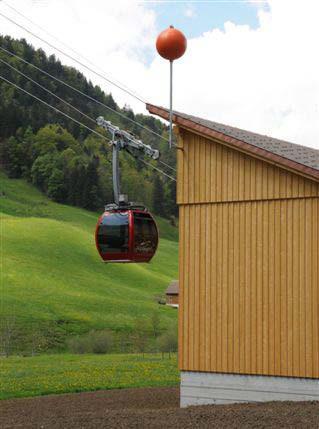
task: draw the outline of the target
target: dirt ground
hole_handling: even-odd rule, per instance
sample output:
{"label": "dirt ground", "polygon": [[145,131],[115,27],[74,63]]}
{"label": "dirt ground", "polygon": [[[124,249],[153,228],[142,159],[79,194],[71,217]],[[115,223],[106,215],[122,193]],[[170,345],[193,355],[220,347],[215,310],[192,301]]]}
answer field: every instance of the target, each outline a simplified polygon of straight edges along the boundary
{"label": "dirt ground", "polygon": [[11,428],[36,428],[40,429],[55,428],[95,428],[198,428],[319,428],[319,402],[296,403],[290,402],[276,402],[261,404],[243,404],[191,407],[184,409],[179,409],[179,390],[175,388],[140,388],[72,394],[56,395],[24,399],[5,400],[0,402],[0,429]]}

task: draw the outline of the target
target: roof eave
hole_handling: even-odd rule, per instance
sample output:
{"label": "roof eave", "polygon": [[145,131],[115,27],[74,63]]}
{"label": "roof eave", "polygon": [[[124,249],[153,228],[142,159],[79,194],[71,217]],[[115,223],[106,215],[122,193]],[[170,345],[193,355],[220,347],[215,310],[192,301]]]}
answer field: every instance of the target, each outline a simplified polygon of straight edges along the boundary
{"label": "roof eave", "polygon": [[[208,138],[218,140],[222,143],[253,156],[295,172],[313,180],[319,181],[319,171],[313,168],[304,165],[268,151],[224,134],[216,131],[187,119],[186,119],[173,113],[173,122],[182,128],[184,128],[202,135]],[[146,104],[146,107],[149,113],[159,116],[166,120],[169,120],[169,112],[163,108],[150,104]]]}

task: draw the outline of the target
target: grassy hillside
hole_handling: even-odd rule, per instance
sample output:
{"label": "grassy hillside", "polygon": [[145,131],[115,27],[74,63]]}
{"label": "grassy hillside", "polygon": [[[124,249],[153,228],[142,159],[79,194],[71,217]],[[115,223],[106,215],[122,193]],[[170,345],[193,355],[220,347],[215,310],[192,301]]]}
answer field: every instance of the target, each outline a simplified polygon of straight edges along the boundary
{"label": "grassy hillside", "polygon": [[1,173],[0,178],[0,187],[2,254],[1,313],[24,320],[26,324],[50,321],[61,324],[66,333],[83,332],[93,328],[108,328],[119,331],[130,330],[136,318],[147,317],[156,309],[160,311],[163,327],[176,318],[176,312],[169,308],[156,304],[154,296],[163,293],[169,282],[177,276],[177,229],[172,227],[164,220],[158,219],[161,239],[158,252],[150,264],[104,264],[100,259],[95,248],[94,239],[94,230],[97,218],[97,214],[80,209],[53,203],[31,186],[22,180],[9,179]]}

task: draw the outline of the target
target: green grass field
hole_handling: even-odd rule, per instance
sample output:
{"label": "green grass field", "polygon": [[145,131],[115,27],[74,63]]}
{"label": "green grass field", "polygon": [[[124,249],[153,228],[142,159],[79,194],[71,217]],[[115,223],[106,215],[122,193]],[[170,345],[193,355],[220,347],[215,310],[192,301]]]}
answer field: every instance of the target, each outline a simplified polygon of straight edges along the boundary
{"label": "green grass field", "polygon": [[94,239],[94,230],[98,214],[68,206],[57,204],[49,200],[33,187],[22,180],[8,179],[4,174],[0,174],[1,231],[2,245],[1,313],[22,320],[24,324],[52,321],[57,321],[62,324],[66,335],[85,332],[91,329],[108,328],[117,331],[130,330],[136,318],[147,318],[156,308],[160,312],[163,328],[176,319],[176,311],[155,303],[154,296],[162,294],[171,280],[177,278],[178,260],[178,238],[177,229],[171,226],[166,220],[157,219],[160,231],[160,244],[158,252],[150,264],[104,264],[100,259],[95,248]]}
{"label": "green grass field", "polygon": [[174,386],[179,384],[179,374],[177,368],[177,357],[173,354],[170,360],[166,354],[163,360],[160,355],[152,354],[143,355],[78,355],[60,354],[58,355],[45,355],[27,358],[19,357],[4,358],[0,360],[0,399],[41,395],[57,393],[88,391],[119,388]]}

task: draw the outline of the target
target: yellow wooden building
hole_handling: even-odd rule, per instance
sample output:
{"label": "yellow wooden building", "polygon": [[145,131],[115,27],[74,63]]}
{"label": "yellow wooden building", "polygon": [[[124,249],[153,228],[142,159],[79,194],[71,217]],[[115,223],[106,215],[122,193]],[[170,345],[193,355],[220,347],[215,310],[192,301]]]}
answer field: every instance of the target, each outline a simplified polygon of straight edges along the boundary
{"label": "yellow wooden building", "polygon": [[[208,403],[277,400],[319,400],[319,151],[184,114],[175,112],[173,117],[178,137],[178,162],[177,199],[180,215],[179,282],[179,365],[181,372],[181,405]],[[168,114],[165,109],[148,104],[149,112],[167,120]]]}

